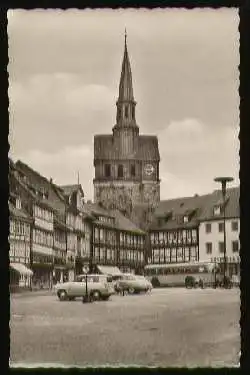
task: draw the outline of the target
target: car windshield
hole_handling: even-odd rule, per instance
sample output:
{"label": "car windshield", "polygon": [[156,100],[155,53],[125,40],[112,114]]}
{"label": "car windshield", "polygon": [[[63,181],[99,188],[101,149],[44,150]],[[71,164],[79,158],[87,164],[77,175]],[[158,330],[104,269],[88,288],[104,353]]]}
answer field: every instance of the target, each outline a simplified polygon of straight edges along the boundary
{"label": "car windshield", "polygon": [[76,276],[75,281],[76,282],[84,282],[86,280],[86,276],[84,275],[79,275],[81,276]]}
{"label": "car windshield", "polygon": [[91,282],[95,282],[93,283],[99,282],[99,277],[97,276],[88,276],[88,281]]}

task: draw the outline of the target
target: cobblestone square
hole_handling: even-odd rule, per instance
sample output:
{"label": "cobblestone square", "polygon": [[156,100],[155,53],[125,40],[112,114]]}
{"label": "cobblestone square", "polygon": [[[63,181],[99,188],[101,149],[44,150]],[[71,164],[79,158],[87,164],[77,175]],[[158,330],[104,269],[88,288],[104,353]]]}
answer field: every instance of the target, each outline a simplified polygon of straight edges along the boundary
{"label": "cobblestone square", "polygon": [[238,289],[226,290],[189,290],[178,288],[172,289],[154,289],[151,294],[128,296],[113,296],[109,301],[84,304],[79,300],[71,302],[60,302],[55,295],[38,296],[30,295],[19,297],[14,295],[11,299],[11,345],[10,356],[11,366],[17,366],[58,364],[77,366],[130,365],[172,367],[185,366],[189,367],[204,366],[232,366],[237,365],[240,346],[240,330],[239,326],[240,308],[240,293]]}

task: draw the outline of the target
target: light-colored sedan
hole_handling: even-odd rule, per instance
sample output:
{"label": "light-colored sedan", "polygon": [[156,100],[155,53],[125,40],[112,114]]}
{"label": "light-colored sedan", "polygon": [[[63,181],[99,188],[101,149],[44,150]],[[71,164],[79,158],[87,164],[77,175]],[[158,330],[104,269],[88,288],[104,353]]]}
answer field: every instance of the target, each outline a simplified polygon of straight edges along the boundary
{"label": "light-colored sedan", "polygon": [[133,294],[143,292],[147,292],[152,290],[152,286],[151,282],[147,280],[144,276],[131,274],[126,273],[126,274],[121,275],[119,280],[117,280],[115,287],[116,291],[121,292],[128,292],[129,294]]}
{"label": "light-colored sedan", "polygon": [[94,300],[108,300],[111,295],[114,294],[114,289],[112,285],[108,281],[108,277],[104,275],[78,275],[74,281],[65,282],[56,284],[55,287],[56,293],[58,297],[61,301],[69,300],[73,300],[77,297],[84,297],[88,295]]}

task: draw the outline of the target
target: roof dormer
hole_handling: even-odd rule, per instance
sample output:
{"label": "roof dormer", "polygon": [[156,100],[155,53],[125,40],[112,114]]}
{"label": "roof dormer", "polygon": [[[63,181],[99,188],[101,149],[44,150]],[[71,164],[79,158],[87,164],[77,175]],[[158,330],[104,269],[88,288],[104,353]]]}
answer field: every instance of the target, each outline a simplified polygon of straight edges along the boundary
{"label": "roof dormer", "polygon": [[186,211],[183,216],[183,223],[187,223],[190,222],[190,221],[193,217],[195,214],[197,210],[198,209],[195,208],[187,210]]}
{"label": "roof dormer", "polygon": [[[222,213],[223,215],[224,203],[223,199],[220,199],[220,200],[215,203],[217,204],[214,204],[213,209],[213,215],[216,216],[220,216]],[[225,208],[229,200],[229,197],[226,197],[225,202]]]}
{"label": "roof dormer", "polygon": [[218,204],[214,206],[213,209],[213,214],[214,216],[218,216],[221,215],[221,205]]}

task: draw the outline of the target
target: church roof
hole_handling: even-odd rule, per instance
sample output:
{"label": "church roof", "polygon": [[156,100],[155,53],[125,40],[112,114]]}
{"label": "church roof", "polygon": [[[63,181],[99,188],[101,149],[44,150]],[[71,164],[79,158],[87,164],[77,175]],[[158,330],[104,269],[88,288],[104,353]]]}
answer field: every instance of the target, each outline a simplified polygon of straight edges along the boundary
{"label": "church roof", "polygon": [[125,44],[123,60],[122,64],[122,68],[119,87],[119,94],[118,101],[134,101],[133,91],[132,80],[132,74],[127,47],[126,36],[127,38],[126,33],[125,36]]}
{"label": "church roof", "polygon": [[[118,147],[115,147],[113,140],[113,135],[96,135],[94,138],[94,160],[120,160],[124,159]],[[158,140],[156,136],[140,135],[138,138],[138,147],[136,151],[131,157],[136,160],[149,161],[159,161],[160,159],[159,151],[158,146]]]}

